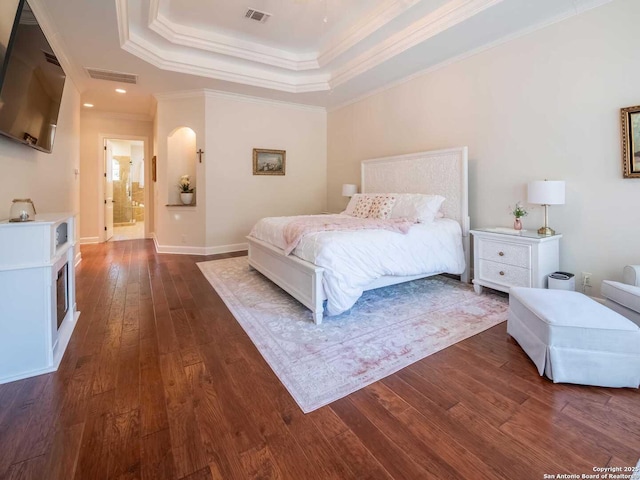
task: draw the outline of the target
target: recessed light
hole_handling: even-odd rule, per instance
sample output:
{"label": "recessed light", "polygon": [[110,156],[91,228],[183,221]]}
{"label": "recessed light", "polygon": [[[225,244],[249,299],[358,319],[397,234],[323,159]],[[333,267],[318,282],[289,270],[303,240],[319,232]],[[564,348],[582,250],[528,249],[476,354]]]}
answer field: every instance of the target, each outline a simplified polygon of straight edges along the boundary
{"label": "recessed light", "polygon": [[84,103],[83,106],[89,108],[93,108],[94,106],[94,104],[88,103]]}
{"label": "recessed light", "polygon": [[126,90],[121,88],[118,88],[114,90],[118,93],[124,94],[125,92],[126,94]]}

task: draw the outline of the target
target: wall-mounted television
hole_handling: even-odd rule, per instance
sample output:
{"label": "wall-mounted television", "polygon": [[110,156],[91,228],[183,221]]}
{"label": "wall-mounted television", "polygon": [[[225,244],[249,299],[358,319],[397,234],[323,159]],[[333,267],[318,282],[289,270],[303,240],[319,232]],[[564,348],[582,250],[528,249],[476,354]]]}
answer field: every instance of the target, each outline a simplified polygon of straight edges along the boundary
{"label": "wall-mounted television", "polygon": [[47,153],[52,151],[64,86],[66,76],[44,34],[27,0],[0,0],[0,134]]}

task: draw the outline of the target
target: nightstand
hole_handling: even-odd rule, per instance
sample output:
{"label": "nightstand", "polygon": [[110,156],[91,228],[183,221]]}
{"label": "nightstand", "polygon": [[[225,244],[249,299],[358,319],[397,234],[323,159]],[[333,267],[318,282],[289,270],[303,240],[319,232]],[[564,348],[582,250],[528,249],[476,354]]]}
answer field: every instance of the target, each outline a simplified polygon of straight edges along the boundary
{"label": "nightstand", "polygon": [[547,275],[559,270],[559,242],[563,235],[544,236],[540,235],[534,230],[517,231],[512,229],[497,227],[471,230],[474,240],[474,278],[473,282],[476,293],[481,294],[483,287],[487,287],[508,293],[511,287],[524,287],[547,288]]}

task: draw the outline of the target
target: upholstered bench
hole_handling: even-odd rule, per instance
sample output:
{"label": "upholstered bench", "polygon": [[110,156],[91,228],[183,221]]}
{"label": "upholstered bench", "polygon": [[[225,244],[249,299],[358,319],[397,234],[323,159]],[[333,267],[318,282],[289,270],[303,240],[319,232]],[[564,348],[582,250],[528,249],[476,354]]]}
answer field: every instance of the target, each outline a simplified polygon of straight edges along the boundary
{"label": "upholstered bench", "polygon": [[513,287],[510,291],[507,331],[515,339],[536,365],[540,374],[544,374],[555,382],[561,382],[611,387],[638,387],[640,383],[640,327],[623,316],[580,293],[571,291]]}

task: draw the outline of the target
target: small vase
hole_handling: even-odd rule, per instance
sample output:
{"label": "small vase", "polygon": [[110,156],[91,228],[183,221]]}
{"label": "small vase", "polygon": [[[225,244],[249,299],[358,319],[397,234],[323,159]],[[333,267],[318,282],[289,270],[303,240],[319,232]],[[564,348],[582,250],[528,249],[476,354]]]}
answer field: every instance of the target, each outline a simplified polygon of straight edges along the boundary
{"label": "small vase", "polygon": [[189,205],[192,203],[193,199],[193,193],[180,193],[180,197],[183,204],[185,205]]}
{"label": "small vase", "polygon": [[514,229],[519,231],[522,230],[522,223],[520,219],[519,218],[515,218],[514,223]]}

